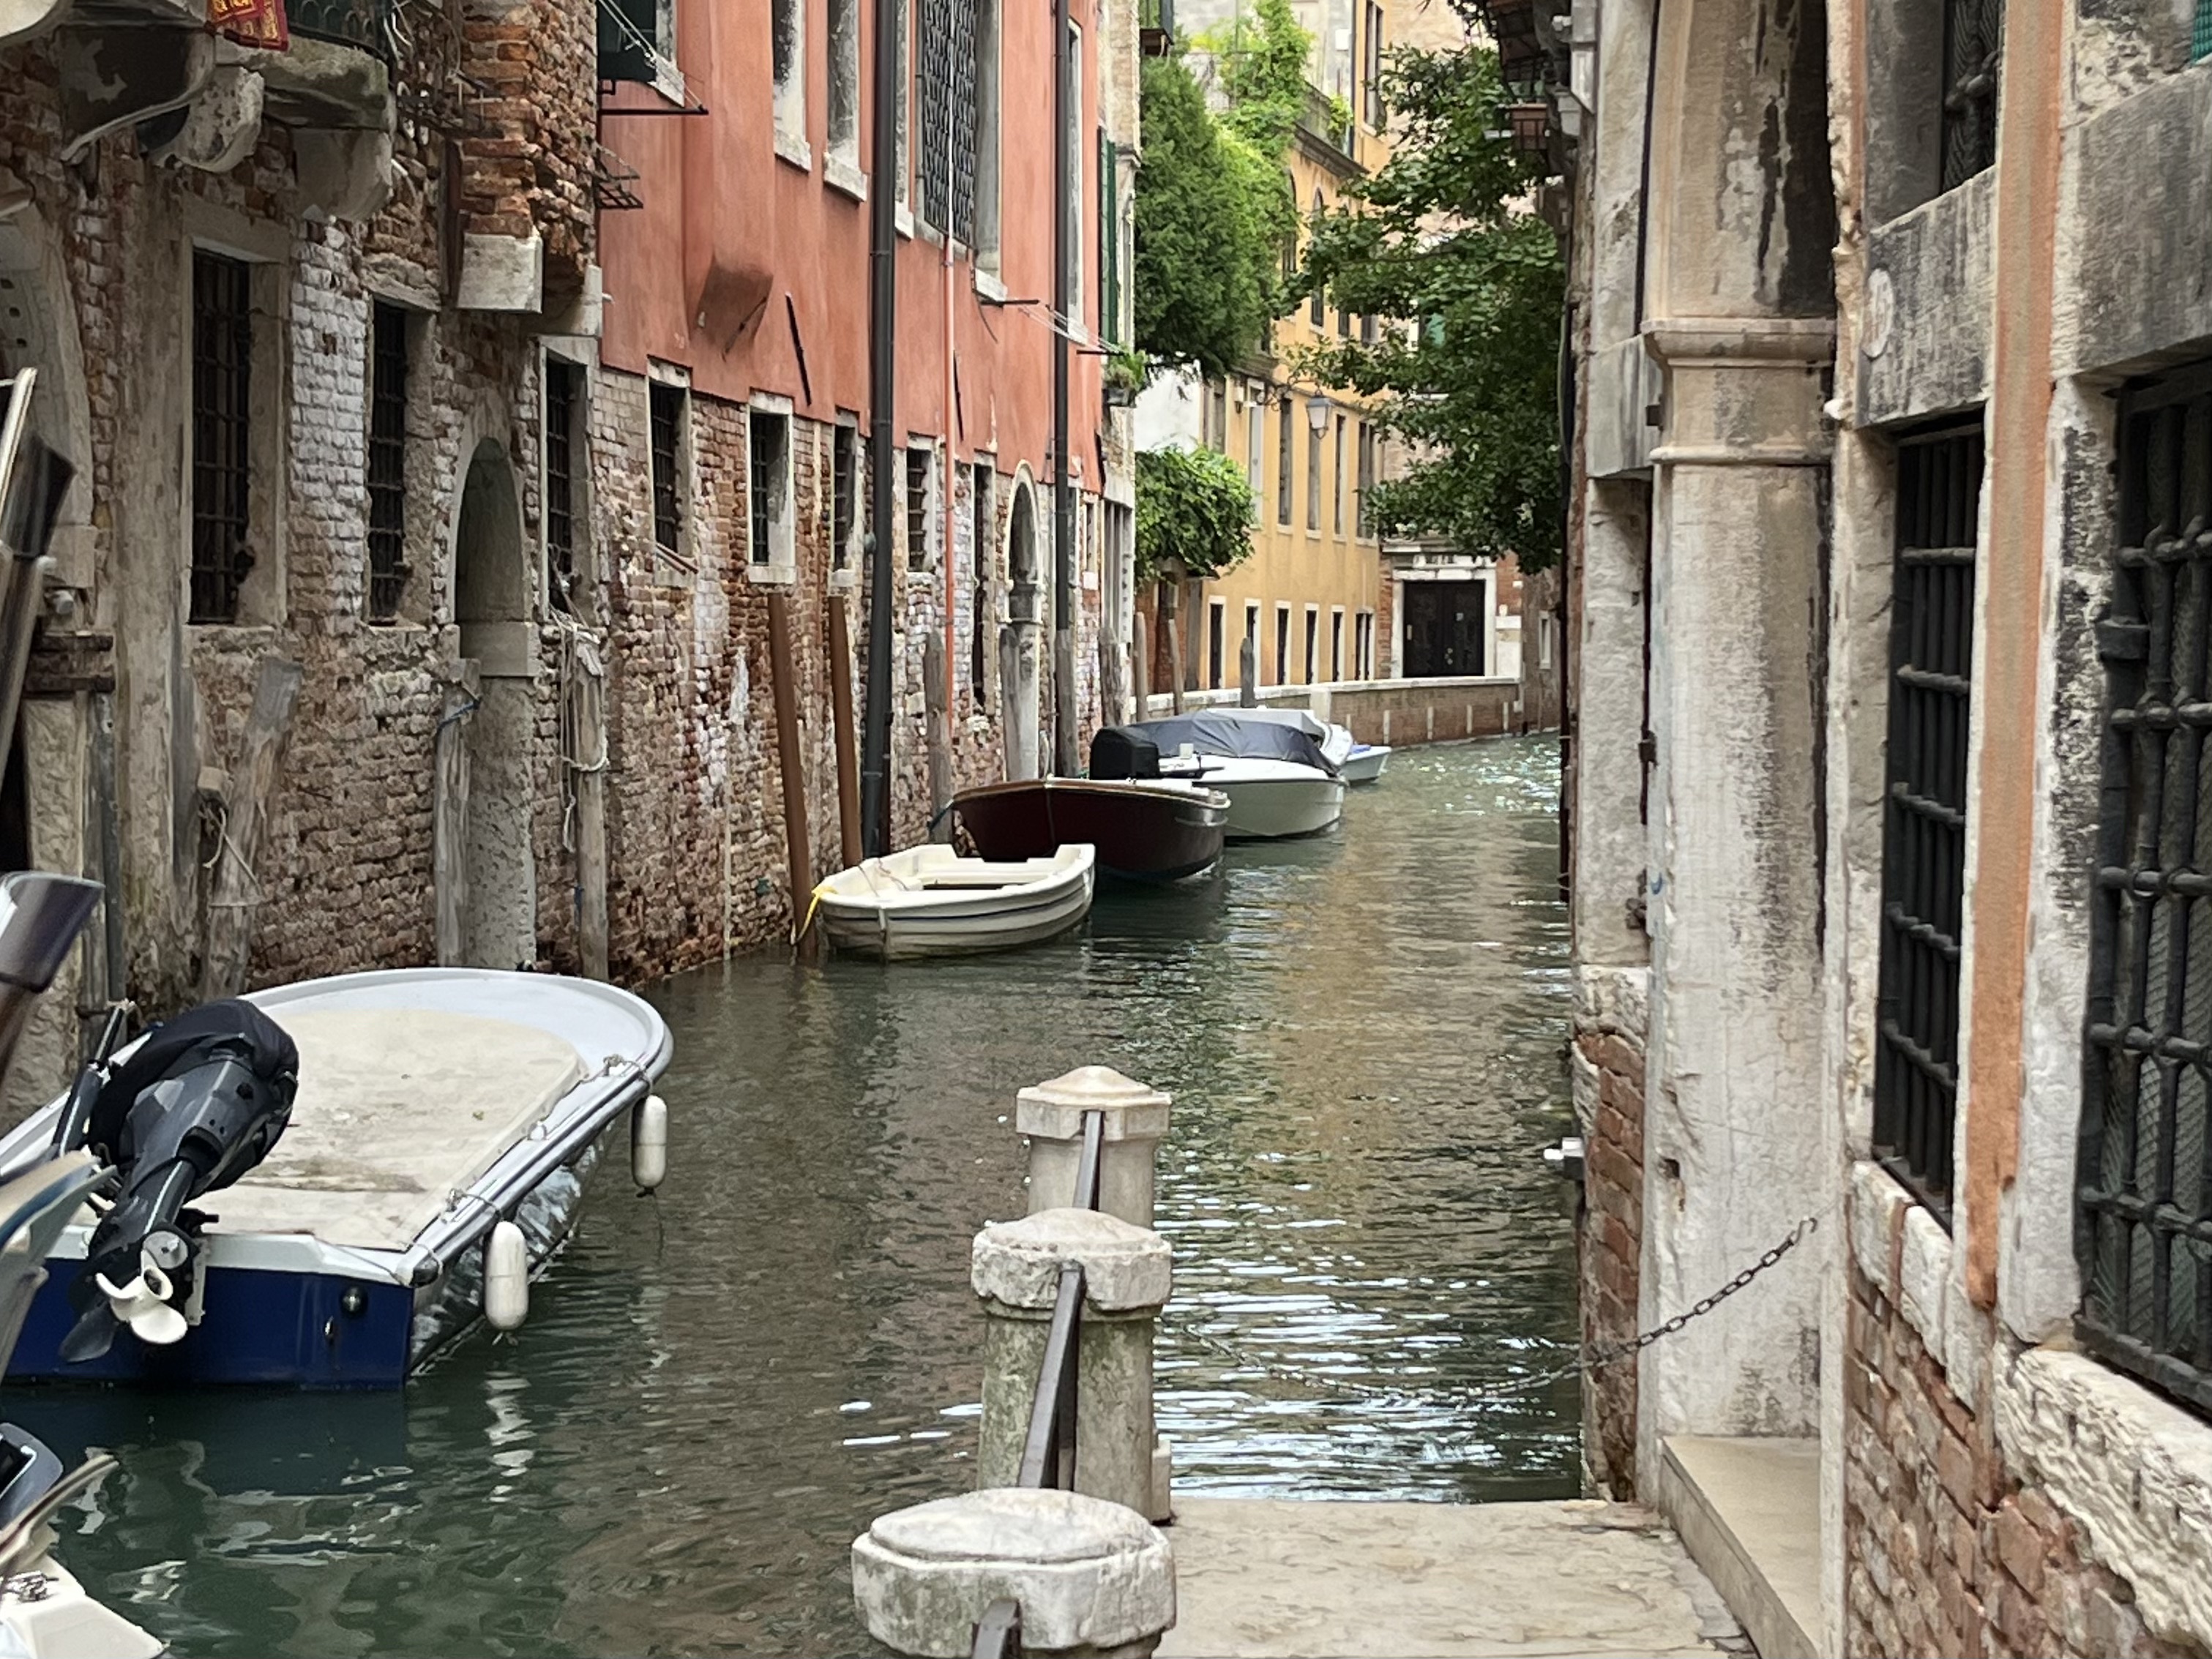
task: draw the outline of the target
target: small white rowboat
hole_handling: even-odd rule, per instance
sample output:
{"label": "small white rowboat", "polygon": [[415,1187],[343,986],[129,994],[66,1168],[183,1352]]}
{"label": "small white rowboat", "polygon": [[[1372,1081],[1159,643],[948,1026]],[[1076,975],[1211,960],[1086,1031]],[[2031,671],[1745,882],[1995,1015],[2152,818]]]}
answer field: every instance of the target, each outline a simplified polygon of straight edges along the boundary
{"label": "small white rowboat", "polygon": [[992,861],[960,856],[949,846],[932,843],[866,861],[828,878],[815,890],[821,925],[833,943],[842,950],[889,960],[997,951],[1049,939],[1080,922],[1091,905],[1094,882],[1094,848],[1089,844],[1062,845],[1054,855],[1017,861]]}

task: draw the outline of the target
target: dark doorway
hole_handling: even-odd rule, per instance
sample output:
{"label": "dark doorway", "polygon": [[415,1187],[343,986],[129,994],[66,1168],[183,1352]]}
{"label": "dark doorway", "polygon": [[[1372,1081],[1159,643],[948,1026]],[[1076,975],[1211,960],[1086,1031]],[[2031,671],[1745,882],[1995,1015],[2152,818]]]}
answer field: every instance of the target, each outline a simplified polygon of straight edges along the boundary
{"label": "dark doorway", "polygon": [[1487,583],[1480,581],[1422,581],[1399,585],[1404,650],[1401,672],[1405,678],[1478,677],[1486,672],[1484,649]]}

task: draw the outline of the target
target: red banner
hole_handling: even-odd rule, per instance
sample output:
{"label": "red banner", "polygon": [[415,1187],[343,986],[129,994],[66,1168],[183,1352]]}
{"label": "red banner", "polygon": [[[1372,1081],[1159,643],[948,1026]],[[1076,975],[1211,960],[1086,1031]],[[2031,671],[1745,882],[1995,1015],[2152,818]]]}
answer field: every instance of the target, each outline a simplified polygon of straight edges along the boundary
{"label": "red banner", "polygon": [[281,51],[289,48],[289,27],[284,0],[208,0],[209,26],[216,32],[246,46]]}

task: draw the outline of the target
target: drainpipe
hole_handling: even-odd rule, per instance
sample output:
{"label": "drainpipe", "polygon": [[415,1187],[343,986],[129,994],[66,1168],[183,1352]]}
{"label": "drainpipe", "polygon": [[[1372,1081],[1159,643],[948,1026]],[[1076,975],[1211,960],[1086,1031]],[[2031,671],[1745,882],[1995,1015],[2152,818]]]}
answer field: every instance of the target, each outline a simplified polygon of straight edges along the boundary
{"label": "drainpipe", "polygon": [[1073,776],[1079,770],[1074,712],[1073,613],[1073,570],[1075,515],[1068,410],[1072,333],[1079,319],[1070,316],[1073,208],[1070,199],[1077,176],[1072,131],[1081,116],[1081,87],[1071,84],[1068,45],[1072,21],[1069,0],[1054,0],[1055,132],[1054,164],[1053,447],[1055,467],[1054,507],[1054,772]]}
{"label": "drainpipe", "polygon": [[864,851],[872,857],[888,853],[892,592],[891,529],[896,512],[893,439],[895,383],[896,136],[894,90],[898,72],[896,0],[875,0],[871,204],[870,207],[870,431],[872,534],[868,539],[870,604],[861,787]]}

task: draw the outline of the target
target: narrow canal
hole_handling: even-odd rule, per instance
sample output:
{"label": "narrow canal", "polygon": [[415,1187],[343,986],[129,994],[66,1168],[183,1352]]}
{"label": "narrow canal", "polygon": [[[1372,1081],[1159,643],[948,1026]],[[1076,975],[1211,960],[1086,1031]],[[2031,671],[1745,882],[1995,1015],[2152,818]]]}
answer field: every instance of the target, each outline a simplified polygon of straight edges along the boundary
{"label": "narrow canal", "polygon": [[188,1655],[833,1654],[864,1651],[844,1577],[847,1544],[874,1514],[969,1484],[979,1376],[966,1255],[977,1226],[1021,1212],[1014,1091],[1083,1062],[1109,1064],[1176,1096],[1160,1199],[1179,1273],[1159,1358],[1160,1407],[1182,1491],[1468,1501],[1573,1494],[1578,1407],[1572,1382],[1510,1393],[1570,1353],[1575,1328],[1571,1231],[1540,1150],[1570,1128],[1559,1054],[1570,1005],[1564,913],[1556,898],[1556,744],[1531,738],[1400,753],[1383,784],[1356,793],[1339,836],[1233,852],[1221,875],[1195,890],[1103,895],[1082,935],[1017,956],[897,967],[739,960],[655,988],[676,1034],[672,1177],[655,1200],[632,1197],[617,1167],[603,1170],[576,1237],[513,1340],[476,1336],[398,1397],[18,1392],[8,1413],[65,1452],[104,1445],[125,1467],[69,1520],[61,1559],[119,1608]]}

